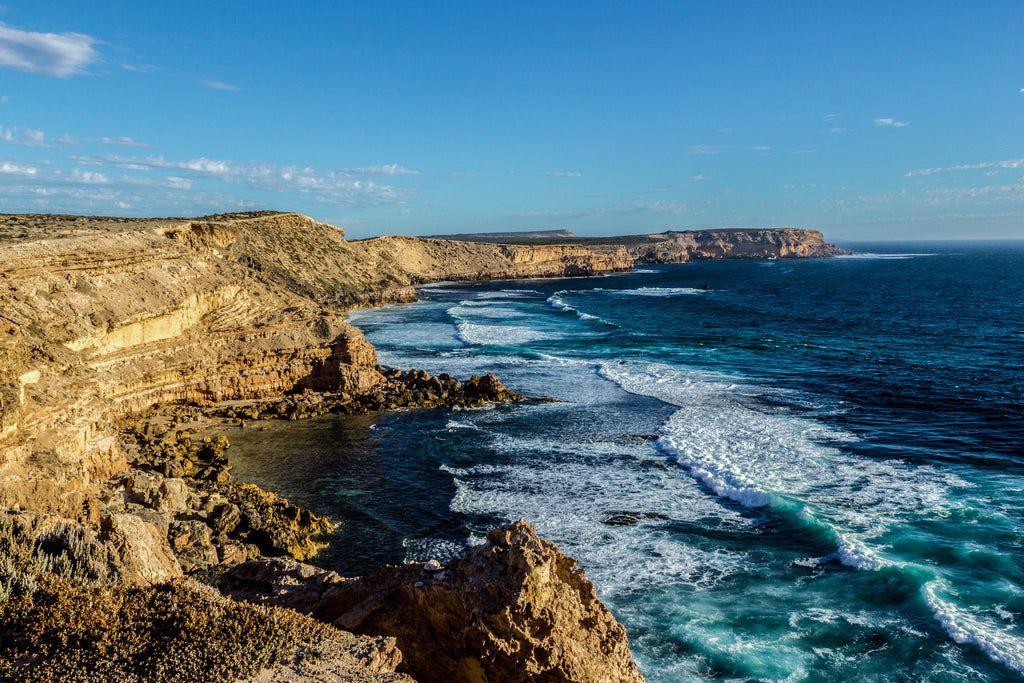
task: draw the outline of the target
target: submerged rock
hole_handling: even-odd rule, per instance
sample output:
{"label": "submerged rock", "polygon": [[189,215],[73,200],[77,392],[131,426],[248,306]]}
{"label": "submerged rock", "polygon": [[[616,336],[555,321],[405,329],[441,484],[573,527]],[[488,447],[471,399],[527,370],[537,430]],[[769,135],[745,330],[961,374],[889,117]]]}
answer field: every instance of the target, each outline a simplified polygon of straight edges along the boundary
{"label": "submerged rock", "polygon": [[601,521],[604,524],[611,526],[632,526],[643,520],[650,519],[664,520],[668,518],[660,513],[629,511],[608,511],[603,514]]}

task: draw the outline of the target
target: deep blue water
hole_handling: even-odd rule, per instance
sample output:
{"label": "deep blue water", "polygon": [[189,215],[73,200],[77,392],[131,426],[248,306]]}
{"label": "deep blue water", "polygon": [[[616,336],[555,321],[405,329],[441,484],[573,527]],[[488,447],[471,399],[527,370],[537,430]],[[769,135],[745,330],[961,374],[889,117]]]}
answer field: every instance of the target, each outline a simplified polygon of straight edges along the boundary
{"label": "deep blue water", "polygon": [[[238,432],[231,450],[237,478],[266,484],[346,523],[320,563],[354,575],[383,562],[455,557],[496,523],[523,517],[584,565],[610,610],[626,625],[640,668],[650,681],[1019,681],[1024,659],[1024,243],[855,245],[868,255],[824,260],[702,263],[644,267],[631,274],[581,279],[426,286],[418,303],[352,314],[386,364],[460,376],[494,372],[519,393],[557,397],[561,402],[453,412],[429,410],[273,424],[267,432]],[[608,526],[609,514],[643,513],[635,526]]]}

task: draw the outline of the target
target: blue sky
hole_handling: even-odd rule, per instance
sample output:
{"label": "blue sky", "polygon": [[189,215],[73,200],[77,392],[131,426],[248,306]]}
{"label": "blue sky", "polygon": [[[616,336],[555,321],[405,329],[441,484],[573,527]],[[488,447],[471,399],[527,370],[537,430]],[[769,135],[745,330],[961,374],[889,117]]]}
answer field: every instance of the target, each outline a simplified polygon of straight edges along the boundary
{"label": "blue sky", "polygon": [[0,211],[165,216],[264,208],[298,211],[345,228],[350,237],[501,230],[569,229],[583,236],[715,227],[819,227],[831,240],[1024,237],[1024,6],[1015,2],[806,3],[802,2],[531,2],[247,3],[21,2],[0,7]]}

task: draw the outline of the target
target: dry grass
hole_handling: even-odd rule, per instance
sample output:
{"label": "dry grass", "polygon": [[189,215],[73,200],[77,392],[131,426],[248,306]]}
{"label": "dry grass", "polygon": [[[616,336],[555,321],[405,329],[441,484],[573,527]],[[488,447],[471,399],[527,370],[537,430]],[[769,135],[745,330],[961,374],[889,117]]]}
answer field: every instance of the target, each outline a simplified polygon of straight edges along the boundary
{"label": "dry grass", "polygon": [[301,643],[326,643],[336,632],[332,628],[287,610],[234,602],[183,580],[152,588],[134,588],[80,584],[46,574],[32,594],[19,596],[0,606],[0,681],[170,681],[206,683],[249,677],[288,656]]}

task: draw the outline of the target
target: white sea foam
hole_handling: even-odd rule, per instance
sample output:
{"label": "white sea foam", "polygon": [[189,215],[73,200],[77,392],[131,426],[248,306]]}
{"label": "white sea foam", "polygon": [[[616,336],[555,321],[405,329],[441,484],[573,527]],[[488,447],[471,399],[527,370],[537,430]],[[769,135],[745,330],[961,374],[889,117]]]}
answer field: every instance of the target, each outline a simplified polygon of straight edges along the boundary
{"label": "white sea foam", "polygon": [[837,547],[837,556],[846,565],[868,570],[902,564],[880,553],[877,539],[917,514],[935,515],[950,508],[950,489],[968,485],[953,473],[927,466],[914,466],[901,461],[877,461],[858,458],[828,444],[854,438],[808,417],[759,413],[732,399],[737,392],[750,393],[753,387],[732,382],[726,377],[689,371],[661,364],[609,363],[602,366],[600,373],[630,392],[654,397],[680,407],[663,426],[659,446],[717,494],[749,507],[767,506],[783,511],[830,536]]}
{"label": "white sea foam", "polygon": [[932,610],[936,618],[954,641],[961,644],[968,643],[976,645],[991,658],[1019,672],[1024,674],[1024,639],[1020,635],[1009,632],[1005,623],[1001,624],[957,606],[952,602],[939,597],[939,591],[946,592],[945,580],[937,579],[926,583],[921,588],[922,597]]}
{"label": "white sea foam", "polygon": [[[478,465],[466,468],[442,467],[453,475],[457,490],[450,507],[463,514],[494,516],[510,520],[525,517],[535,524],[542,536],[556,542],[564,552],[582,561],[603,594],[629,592],[639,587],[686,585],[706,588],[750,569],[747,554],[718,549],[702,549],[677,539],[664,527],[669,521],[724,516],[731,525],[744,526],[751,523],[740,516],[723,510],[676,470],[642,467],[644,456],[628,456],[624,447],[604,449],[618,452],[620,457],[577,462],[556,456],[568,454],[571,445],[551,441],[545,444],[534,438],[524,442],[514,438],[494,445],[500,450],[548,452],[549,458],[507,465]],[[664,517],[642,519],[634,526],[610,526],[600,521],[606,512],[632,510]]]}
{"label": "white sea foam", "polygon": [[426,562],[432,559],[436,559],[442,563],[446,563],[450,560],[463,557],[469,544],[457,542],[441,537],[427,537],[423,538],[404,538],[402,544],[405,549],[404,563],[415,562]]}
{"label": "white sea foam", "polygon": [[868,260],[872,259],[887,260],[903,260],[913,258],[932,256],[938,255],[934,253],[905,253],[897,254],[875,253],[859,253],[855,254],[839,255],[832,258],[836,259],[857,260]]}
{"label": "white sea foam", "polygon": [[476,299],[481,300],[506,299],[518,299],[529,298],[533,295],[539,294],[538,290],[524,289],[505,289],[498,291],[487,291],[478,293]]}
{"label": "white sea foam", "polygon": [[614,327],[619,327],[619,326],[594,315],[582,311],[565,302],[562,297],[570,293],[567,289],[553,293],[546,301],[555,309],[567,312],[574,313],[580,320],[589,321],[591,320],[601,322]]}
{"label": "white sea foam", "polygon": [[541,331],[527,326],[493,325],[465,322],[459,322],[457,326],[457,337],[466,344],[480,345],[513,346],[524,345],[535,341],[559,338],[559,335]]}
{"label": "white sea foam", "polygon": [[451,307],[446,311],[449,316],[457,320],[499,320],[524,319],[530,316],[529,312],[521,310],[509,305],[500,305],[502,300],[487,299],[483,300],[468,300]]}
{"label": "white sea foam", "polygon": [[682,287],[639,287],[641,288],[616,290],[604,290],[617,296],[636,296],[659,297],[671,297],[687,295],[699,295],[706,294],[708,290],[696,288]]}
{"label": "white sea foam", "polygon": [[450,417],[444,428],[448,431],[465,430],[479,430],[481,429],[474,424],[467,421],[460,421]]}

